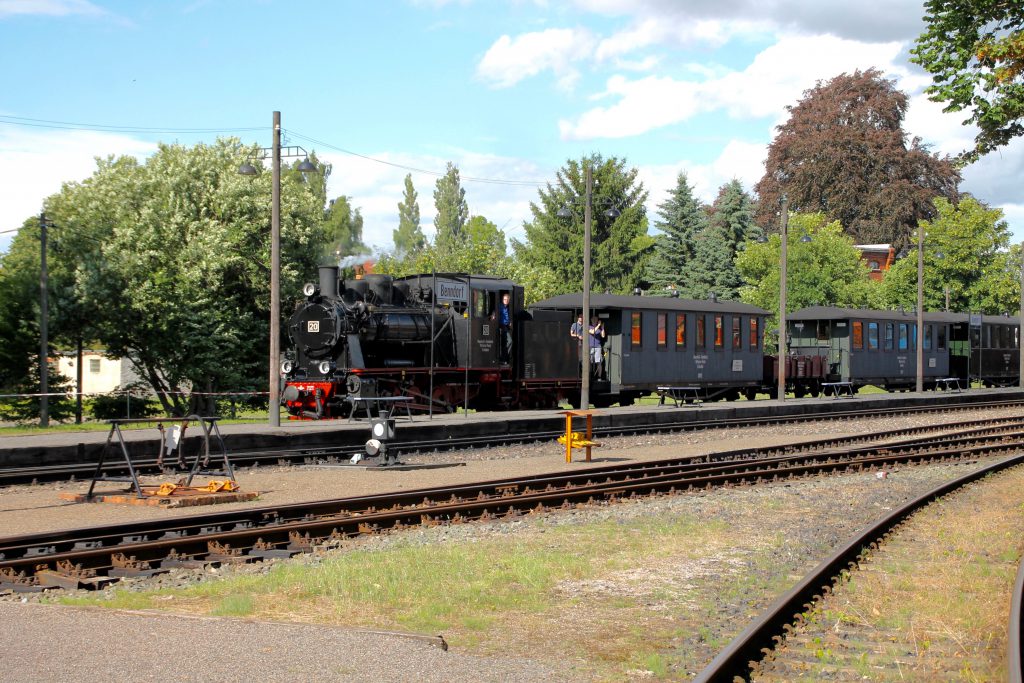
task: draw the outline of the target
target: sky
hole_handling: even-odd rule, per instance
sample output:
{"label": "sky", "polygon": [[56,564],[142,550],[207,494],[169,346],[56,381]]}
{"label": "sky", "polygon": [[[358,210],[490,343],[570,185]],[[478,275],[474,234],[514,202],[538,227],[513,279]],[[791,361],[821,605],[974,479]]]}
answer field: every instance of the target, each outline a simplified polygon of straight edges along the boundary
{"label": "sky", "polygon": [[[721,186],[736,177],[749,192],[762,175],[768,143],[805,91],[842,73],[876,67],[911,99],[903,129],[943,155],[970,148],[975,131],[922,95],[931,78],[909,60],[909,50],[923,29],[923,0],[336,0],[0,0],[0,51],[5,67],[0,99],[0,254],[8,249],[15,230],[67,182],[79,182],[93,174],[97,158],[130,154],[144,160],[160,142],[193,145],[235,135],[247,144],[270,146],[273,111],[281,111],[285,145],[299,145],[332,165],[328,196],[348,196],[364,217],[364,241],[379,250],[391,249],[406,173],[412,173],[425,234],[433,236],[434,186],[450,161],[458,165],[471,215],[483,215],[511,237],[522,240],[530,203],[566,162],[593,153],[624,158],[648,189],[650,220],[684,171],[698,198],[710,204]],[[964,170],[962,189],[1003,212],[1016,241],[1024,240],[1024,141],[1019,140]]]}

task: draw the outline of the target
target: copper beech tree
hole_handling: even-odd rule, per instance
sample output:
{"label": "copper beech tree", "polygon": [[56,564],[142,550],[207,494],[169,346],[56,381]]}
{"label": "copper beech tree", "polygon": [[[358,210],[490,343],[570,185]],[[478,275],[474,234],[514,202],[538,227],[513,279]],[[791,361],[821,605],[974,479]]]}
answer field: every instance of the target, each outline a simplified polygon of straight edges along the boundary
{"label": "copper beech tree", "polygon": [[806,213],[819,212],[840,223],[856,243],[891,243],[904,247],[920,220],[934,217],[934,198],[943,197],[955,202],[961,175],[950,158],[932,154],[919,138],[909,138],[902,126],[908,103],[907,96],[875,69],[840,75],[809,90],[796,105],[788,107],[790,115],[769,146],[765,174],[755,187],[759,200],[756,223],[770,230],[777,230],[781,194],[788,195],[790,211]]}

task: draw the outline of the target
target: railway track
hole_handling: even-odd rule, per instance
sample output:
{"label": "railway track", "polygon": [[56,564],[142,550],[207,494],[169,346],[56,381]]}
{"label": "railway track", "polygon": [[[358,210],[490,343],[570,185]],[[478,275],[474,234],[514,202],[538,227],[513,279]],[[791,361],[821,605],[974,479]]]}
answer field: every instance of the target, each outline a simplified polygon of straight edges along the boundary
{"label": "railway track", "polygon": [[916,436],[879,445],[844,446],[838,439],[823,440],[802,451],[795,447],[737,451],[722,454],[602,467],[574,473],[544,475],[398,493],[220,512],[190,517],[0,538],[0,590],[36,591],[51,587],[98,588],[125,576],[148,576],[174,567],[251,561],[293,555],[343,538],[418,525],[454,524],[630,498],[847,471],[883,469],[914,462],[972,459],[987,455],[1015,453],[1024,448],[1024,427],[1017,420],[1003,425],[973,425],[947,436]]}
{"label": "railway track", "polygon": [[[857,409],[821,414],[697,420],[668,420],[654,419],[647,423],[624,426],[612,424],[595,424],[594,433],[597,439],[615,436],[760,426],[775,424],[790,424],[824,420],[839,421],[947,412],[978,412],[993,409],[1024,407],[1024,402],[1016,400],[965,404],[940,404],[921,406]],[[391,445],[392,452],[402,457],[425,457],[432,452],[480,448],[535,441],[552,441],[564,432],[559,429],[543,429],[515,435],[457,436],[440,439],[412,441],[394,440]],[[287,449],[249,450],[229,453],[235,467],[270,465],[307,464],[344,461],[363,451],[361,442],[357,445]],[[37,467],[0,468],[0,487],[36,482],[90,479],[96,470],[95,462],[53,463]],[[132,464],[140,474],[173,474],[177,472],[160,465],[156,456],[135,459]],[[128,471],[124,464],[112,459],[103,466],[106,476],[123,476]],[[893,431],[892,435],[914,433],[918,430],[935,430],[929,426],[915,429]]]}
{"label": "railway track", "polygon": [[[987,466],[937,487],[893,511],[839,548],[785,594],[781,596],[729,644],[695,679],[701,683],[730,682],[737,680],[791,680],[806,674],[806,636],[798,634],[797,630],[818,601],[849,573],[856,574],[859,565],[912,515],[931,503],[987,476],[1024,463],[1024,455],[1018,455]],[[1022,666],[1021,604],[1024,599],[1024,567],[1022,564],[1015,583],[1008,629],[1008,672],[1010,681],[1024,681]],[[966,663],[960,653],[951,653],[946,659],[948,670],[948,681],[958,678]],[[860,636],[854,631],[839,638],[856,652],[858,639],[863,639],[864,652],[872,651],[872,635]]]}

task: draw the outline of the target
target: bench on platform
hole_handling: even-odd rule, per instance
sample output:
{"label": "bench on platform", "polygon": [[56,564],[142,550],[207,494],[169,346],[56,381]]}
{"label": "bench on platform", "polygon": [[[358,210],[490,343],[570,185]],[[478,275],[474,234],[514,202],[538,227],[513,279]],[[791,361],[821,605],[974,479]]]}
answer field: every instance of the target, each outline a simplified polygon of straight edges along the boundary
{"label": "bench on platform", "polygon": [[949,377],[945,378],[935,379],[937,388],[941,386],[946,390],[953,390],[959,393],[962,393],[962,387],[960,378],[954,377]]}
{"label": "bench on platform", "polygon": [[672,400],[677,408],[682,403],[693,403],[699,405],[701,402],[700,392],[702,388],[695,386],[658,386],[657,391],[659,398],[659,405],[664,405],[666,399]]}
{"label": "bench on platform", "polygon": [[837,399],[844,394],[851,397],[855,395],[853,383],[849,381],[837,381],[835,382],[823,382],[821,386],[823,390],[830,388],[832,389],[833,397]]}
{"label": "bench on platform", "polygon": [[371,410],[376,410],[376,417],[391,418],[399,407],[403,407],[409,420],[413,419],[409,404],[415,399],[410,396],[392,396],[368,397],[348,395],[345,399],[352,407],[348,420],[350,423],[356,415],[358,410],[361,406],[365,411],[367,420],[374,416]]}

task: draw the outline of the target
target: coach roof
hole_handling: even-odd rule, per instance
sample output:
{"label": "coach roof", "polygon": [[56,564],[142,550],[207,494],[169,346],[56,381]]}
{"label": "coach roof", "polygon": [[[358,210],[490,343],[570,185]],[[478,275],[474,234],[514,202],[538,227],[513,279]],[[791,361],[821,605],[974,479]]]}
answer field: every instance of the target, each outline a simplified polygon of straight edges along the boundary
{"label": "coach roof", "polygon": [[[615,309],[650,310],[735,313],[751,315],[767,315],[768,311],[755,306],[739,302],[719,300],[697,300],[669,297],[647,296],[628,296],[608,294],[592,294],[590,300],[590,310],[600,309],[604,310]],[[529,307],[534,309],[577,310],[582,309],[582,294],[566,294],[553,297],[534,303]]]}

